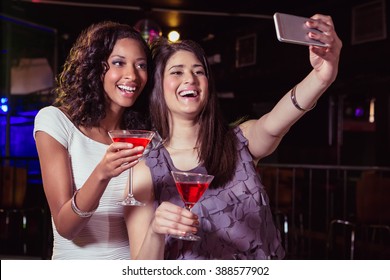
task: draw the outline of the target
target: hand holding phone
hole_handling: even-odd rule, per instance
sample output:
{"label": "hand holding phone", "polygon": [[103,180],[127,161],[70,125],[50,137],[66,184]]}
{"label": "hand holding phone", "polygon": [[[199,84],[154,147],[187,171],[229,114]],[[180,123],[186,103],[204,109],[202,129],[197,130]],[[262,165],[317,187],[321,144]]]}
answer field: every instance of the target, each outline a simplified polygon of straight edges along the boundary
{"label": "hand holding phone", "polygon": [[305,23],[306,21],[310,20],[309,18],[292,15],[281,13],[275,13],[273,17],[277,36],[278,40],[281,42],[291,43],[305,45],[312,45],[324,47],[327,47],[327,44],[317,40],[308,37],[308,32],[322,33],[320,30],[312,28],[307,27]]}

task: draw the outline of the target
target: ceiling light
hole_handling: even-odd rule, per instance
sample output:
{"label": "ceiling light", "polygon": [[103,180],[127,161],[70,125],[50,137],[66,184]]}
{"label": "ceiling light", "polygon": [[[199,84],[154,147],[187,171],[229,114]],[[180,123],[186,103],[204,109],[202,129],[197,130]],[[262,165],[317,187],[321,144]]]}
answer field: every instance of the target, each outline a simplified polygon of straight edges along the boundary
{"label": "ceiling light", "polygon": [[168,37],[169,41],[174,42],[178,41],[180,38],[180,33],[174,30],[173,30],[169,32]]}

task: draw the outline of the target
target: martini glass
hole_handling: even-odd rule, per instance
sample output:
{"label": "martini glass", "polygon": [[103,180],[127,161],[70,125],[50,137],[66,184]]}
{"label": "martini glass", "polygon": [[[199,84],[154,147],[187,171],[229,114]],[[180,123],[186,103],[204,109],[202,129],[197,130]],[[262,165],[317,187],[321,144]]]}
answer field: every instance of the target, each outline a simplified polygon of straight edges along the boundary
{"label": "martini glass", "polygon": [[[155,134],[155,132],[146,130],[114,130],[107,132],[111,138],[113,142],[125,142],[130,143],[134,145],[134,147],[141,146],[145,148],[150,142]],[[133,173],[133,169],[132,166],[129,170],[129,191],[127,197],[122,201],[116,203],[123,206],[145,206],[145,203],[140,202],[134,197],[133,190],[133,179],[132,181]]]}
{"label": "martini glass", "polygon": [[[214,178],[214,175],[201,174],[188,172],[170,171],[174,179],[176,186],[181,198],[185,205],[186,209],[191,211],[192,207],[195,205],[206,190],[211,182]],[[195,241],[201,240],[201,237],[198,236],[191,233],[187,233],[183,236],[177,235],[172,235],[172,237],[184,240]]]}

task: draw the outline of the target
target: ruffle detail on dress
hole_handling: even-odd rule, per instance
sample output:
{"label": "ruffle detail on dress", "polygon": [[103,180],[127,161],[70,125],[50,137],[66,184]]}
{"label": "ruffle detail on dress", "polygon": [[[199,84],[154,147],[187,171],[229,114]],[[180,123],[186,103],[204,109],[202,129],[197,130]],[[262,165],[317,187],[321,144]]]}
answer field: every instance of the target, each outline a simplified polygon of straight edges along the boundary
{"label": "ruffle detail on dress", "polygon": [[163,163],[165,162],[160,162],[158,158],[159,158],[161,151],[161,149],[150,150],[148,157],[146,159],[146,164],[151,170],[152,168],[156,176],[161,177],[163,177],[167,175],[171,176],[170,171],[167,167],[167,165]]}
{"label": "ruffle detail on dress", "polygon": [[207,216],[211,214],[214,214],[220,211],[223,211],[228,205],[225,201],[221,199],[216,196],[208,196],[208,197],[200,201],[199,203],[201,210],[201,212],[205,214]]}

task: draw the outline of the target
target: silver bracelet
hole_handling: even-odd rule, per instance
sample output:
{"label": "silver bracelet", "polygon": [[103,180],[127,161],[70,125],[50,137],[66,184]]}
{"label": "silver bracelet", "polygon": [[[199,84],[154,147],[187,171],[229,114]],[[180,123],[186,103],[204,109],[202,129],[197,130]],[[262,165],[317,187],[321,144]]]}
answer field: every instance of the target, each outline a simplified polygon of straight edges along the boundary
{"label": "silver bracelet", "polygon": [[316,106],[317,102],[315,102],[311,108],[307,109],[302,108],[298,103],[296,99],[295,92],[296,94],[296,89],[297,85],[296,85],[292,88],[291,93],[291,100],[294,106],[299,110],[303,112],[306,112],[312,110]]}
{"label": "silver bracelet", "polygon": [[80,210],[77,206],[75,200],[76,196],[79,191],[80,190],[76,190],[73,195],[71,201],[71,207],[75,214],[82,218],[87,218],[92,216],[96,210],[97,208],[89,212],[85,212]]}

